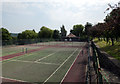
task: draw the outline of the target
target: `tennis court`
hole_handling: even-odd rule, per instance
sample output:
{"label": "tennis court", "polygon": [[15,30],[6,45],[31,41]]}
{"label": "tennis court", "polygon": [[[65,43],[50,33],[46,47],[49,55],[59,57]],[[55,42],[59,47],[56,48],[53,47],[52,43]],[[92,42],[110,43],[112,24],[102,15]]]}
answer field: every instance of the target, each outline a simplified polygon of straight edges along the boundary
{"label": "tennis court", "polygon": [[[15,53],[23,52],[23,47],[25,52],[26,47],[28,50],[37,49],[38,47],[29,46],[29,45],[22,45],[22,46],[9,46],[9,47],[2,47],[2,56],[6,56],[6,55],[14,54]],[[39,46],[40,47],[40,46]]]}
{"label": "tennis court", "polygon": [[[34,82],[39,83],[56,82],[61,82],[63,79],[66,73],[69,69],[75,59],[79,54],[81,52],[83,45],[84,47],[86,43],[84,42],[46,42],[44,43],[40,43],[28,45],[21,46],[17,46],[12,49],[10,48],[7,49],[7,47],[5,48],[3,48],[3,57],[9,54],[11,54],[21,52],[22,54],[22,48],[28,48],[28,53],[23,54],[19,56],[8,59],[2,61],[2,73],[3,79],[12,80],[22,82]],[[30,49],[31,50],[37,49],[39,50],[34,51],[29,53]],[[38,49],[40,48],[42,48],[42,49]],[[5,82],[4,80],[3,82]]]}

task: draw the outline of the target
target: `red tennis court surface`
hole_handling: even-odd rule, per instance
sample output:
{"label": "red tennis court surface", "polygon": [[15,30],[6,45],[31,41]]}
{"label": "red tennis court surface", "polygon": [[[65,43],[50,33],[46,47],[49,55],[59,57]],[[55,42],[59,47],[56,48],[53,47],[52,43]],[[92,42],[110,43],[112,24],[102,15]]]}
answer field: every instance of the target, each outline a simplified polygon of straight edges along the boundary
{"label": "red tennis court surface", "polygon": [[85,83],[86,76],[86,72],[87,58],[87,51],[85,47],[83,50],[84,53],[82,53],[82,50],[75,60],[73,64],[68,71],[64,78],[61,82],[63,83],[61,84],[64,84],[69,83],[67,84],[71,83],[75,83],[73,84],[80,83]]}

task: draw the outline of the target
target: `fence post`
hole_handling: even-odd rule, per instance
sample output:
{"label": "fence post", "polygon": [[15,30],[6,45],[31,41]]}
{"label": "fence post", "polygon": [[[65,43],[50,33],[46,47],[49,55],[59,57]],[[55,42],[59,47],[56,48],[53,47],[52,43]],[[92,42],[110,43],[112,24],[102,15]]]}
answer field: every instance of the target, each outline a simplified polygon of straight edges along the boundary
{"label": "fence post", "polygon": [[26,54],[27,52],[27,47],[26,49]]}

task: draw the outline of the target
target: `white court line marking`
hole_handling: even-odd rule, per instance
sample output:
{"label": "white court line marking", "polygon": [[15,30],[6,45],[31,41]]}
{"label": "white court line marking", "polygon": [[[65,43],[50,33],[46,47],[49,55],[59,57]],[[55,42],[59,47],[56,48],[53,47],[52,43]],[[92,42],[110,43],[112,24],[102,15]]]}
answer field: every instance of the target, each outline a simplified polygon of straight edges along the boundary
{"label": "white court line marking", "polygon": [[58,51],[55,52],[50,54],[46,56],[35,61],[33,62],[37,62],[42,60],[48,57],[53,55],[54,54],[58,52]]}
{"label": "white court line marking", "polygon": [[26,57],[25,55],[27,54],[16,57],[8,59],[2,61],[2,65],[3,64],[10,62],[12,61],[10,60],[13,60],[17,58],[17,59],[21,59],[32,55],[34,53],[30,54],[28,56],[28,53]]}
{"label": "white court line marking", "polygon": [[61,65],[59,64],[53,63],[41,62],[33,62],[36,63],[45,64],[56,65]]}
{"label": "white court line marking", "polygon": [[27,82],[29,81],[25,81],[16,79],[10,78],[2,77],[0,78],[11,80],[11,81],[15,81],[18,82],[16,81],[23,82]]}
{"label": "white court line marking", "polygon": [[20,62],[33,63],[45,64],[52,65],[61,65],[59,64],[52,63],[42,62],[36,62],[28,61],[16,60],[10,60],[13,61]]}
{"label": "white court line marking", "polygon": [[72,64],[69,68],[65,75],[64,76],[60,83],[61,84],[70,70],[77,59],[81,51],[82,50],[80,50],[77,55]]}
{"label": "white court line marking", "polygon": [[71,55],[70,53],[70,55],[59,67],[47,78],[43,83],[43,84],[47,82],[58,70],[62,67],[69,58],[73,56],[73,55],[78,49],[77,47],[76,51],[75,49]]}
{"label": "white court line marking", "polygon": [[[12,59],[17,58],[17,59],[22,59],[22,58],[25,58],[34,54],[34,53],[28,53],[28,54],[25,54],[18,57],[14,57],[14,58],[7,59],[2,61],[2,64],[8,63],[8,62],[11,62]],[[7,62],[4,62],[4,61],[7,61]],[[8,60],[8,61],[7,61]],[[4,62],[4,63],[3,62]]]}

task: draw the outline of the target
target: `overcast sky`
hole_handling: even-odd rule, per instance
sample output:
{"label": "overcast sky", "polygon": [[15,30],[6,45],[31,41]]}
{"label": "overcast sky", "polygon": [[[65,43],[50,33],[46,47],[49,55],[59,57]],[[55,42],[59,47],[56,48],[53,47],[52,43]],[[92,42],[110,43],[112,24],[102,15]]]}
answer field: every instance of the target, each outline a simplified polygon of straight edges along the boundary
{"label": "overcast sky", "polygon": [[87,21],[88,22],[91,22],[89,23],[95,24],[99,22],[103,22],[103,20],[105,17],[107,13],[104,13],[108,6],[107,4],[109,3],[113,5],[119,2],[119,0],[35,0],[25,0],[27,1],[21,0],[3,0],[2,3],[2,10],[0,8],[0,11],[2,11],[2,28],[3,27],[7,28],[10,32],[14,33],[18,33],[23,31],[26,30],[30,30],[35,29],[36,32],[38,32],[42,26],[45,26],[52,29],[56,29],[60,30],[60,26],[63,24],[68,32],[69,34],[70,29],[72,29],[74,24],[80,24],[85,25]]}

